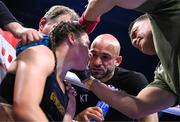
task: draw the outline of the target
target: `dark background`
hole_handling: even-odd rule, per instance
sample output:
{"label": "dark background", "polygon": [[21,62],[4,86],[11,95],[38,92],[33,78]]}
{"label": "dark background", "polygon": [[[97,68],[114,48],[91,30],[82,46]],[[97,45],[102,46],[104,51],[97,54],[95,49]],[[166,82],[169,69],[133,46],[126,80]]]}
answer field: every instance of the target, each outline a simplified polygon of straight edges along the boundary
{"label": "dark background", "polygon": [[[92,40],[97,36],[100,34],[105,33],[109,33],[115,36],[120,42],[122,47],[121,52],[122,57],[123,55],[123,61],[121,65],[121,67],[122,67],[133,70],[138,71],[144,74],[150,82],[153,80],[154,75],[154,71],[159,61],[157,57],[158,56],[148,56],[141,53],[136,49],[132,46],[128,35],[128,29],[130,22],[131,22],[136,18],[142,14],[143,13],[136,12],[134,11],[117,8],[116,7],[112,9],[112,10],[101,17],[101,21],[93,33],[90,34],[90,40]],[[67,6],[73,9],[80,15],[82,14],[82,13],[85,9],[85,5],[87,4],[87,0],[2,0],[10,10],[17,19],[18,20],[24,24],[24,26],[38,29],[38,24],[40,19],[45,13],[53,5],[57,5],[59,4]],[[171,120],[175,121],[179,119],[172,115],[167,115],[160,113],[161,118],[159,119],[163,121],[167,120],[171,121]]]}

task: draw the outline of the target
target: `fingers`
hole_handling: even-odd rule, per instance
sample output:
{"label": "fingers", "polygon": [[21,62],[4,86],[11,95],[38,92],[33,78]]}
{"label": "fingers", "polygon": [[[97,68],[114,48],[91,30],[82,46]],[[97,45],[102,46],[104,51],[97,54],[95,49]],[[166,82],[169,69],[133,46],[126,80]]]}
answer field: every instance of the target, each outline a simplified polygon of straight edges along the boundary
{"label": "fingers", "polygon": [[76,101],[75,97],[77,94],[74,88],[75,87],[72,87],[70,83],[65,83],[67,84],[66,88],[69,99],[67,108],[66,113],[68,113],[72,116],[76,115],[75,114],[76,108]]}
{"label": "fingers", "polygon": [[74,87],[70,87],[72,88],[69,88],[68,93],[69,94],[73,96],[77,96],[77,92],[75,91]]}
{"label": "fingers", "polygon": [[23,43],[26,41],[28,43],[33,41],[40,40],[43,38],[42,34],[41,34],[36,30],[32,28],[27,28],[22,26],[20,23],[16,22],[12,22],[8,23],[6,26],[5,24],[5,29],[9,31],[17,38],[23,40],[25,40]]}
{"label": "fingers", "polygon": [[22,29],[17,29],[14,34],[16,37],[17,38],[19,38],[23,41],[20,43],[24,45],[34,41],[41,40],[43,37],[44,36],[37,31],[37,30],[30,28],[22,28],[24,29],[20,28]]}
{"label": "fingers", "polygon": [[75,91],[74,87],[71,86],[71,84],[66,82],[66,86],[67,84],[66,89],[68,93],[69,97],[72,96],[77,96],[77,92]]}
{"label": "fingers", "polygon": [[37,30],[31,29],[30,29],[29,30],[28,29],[26,33],[25,31],[25,36],[27,33],[26,39],[30,41],[32,41],[39,40],[43,38],[42,34],[40,34]]}
{"label": "fingers", "polygon": [[103,121],[104,119],[104,115],[103,117],[102,110],[98,107],[91,107],[87,108],[84,112],[84,116],[83,114],[84,117],[84,120],[88,122],[89,121],[92,119],[96,120],[97,121]]}
{"label": "fingers", "polygon": [[104,115],[103,117],[102,110],[98,107],[93,107],[92,109],[94,110],[92,111],[93,113],[94,114],[90,114],[90,118],[93,119],[94,119],[98,121],[103,121],[104,119]]}
{"label": "fingers", "polygon": [[112,85],[107,85],[108,87],[115,91],[117,91],[120,90]]}
{"label": "fingers", "polygon": [[22,44],[27,44],[33,41],[40,40],[43,38],[42,34],[40,34],[37,30],[31,29],[27,29],[27,28],[23,30],[22,31],[20,34],[20,35],[19,39],[20,37],[23,41]]}

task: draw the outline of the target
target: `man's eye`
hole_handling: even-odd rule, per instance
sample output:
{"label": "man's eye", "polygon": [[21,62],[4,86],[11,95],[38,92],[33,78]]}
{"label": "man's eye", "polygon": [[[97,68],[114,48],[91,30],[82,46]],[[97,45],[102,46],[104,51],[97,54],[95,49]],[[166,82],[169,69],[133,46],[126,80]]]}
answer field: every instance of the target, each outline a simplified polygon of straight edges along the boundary
{"label": "man's eye", "polygon": [[105,55],[100,57],[104,60],[110,60],[111,58],[112,57],[108,56]]}
{"label": "man's eye", "polygon": [[98,56],[94,53],[92,53],[93,58],[94,57],[96,57]]}
{"label": "man's eye", "polygon": [[131,39],[134,39],[135,38],[137,34],[137,30],[134,30],[131,35]]}

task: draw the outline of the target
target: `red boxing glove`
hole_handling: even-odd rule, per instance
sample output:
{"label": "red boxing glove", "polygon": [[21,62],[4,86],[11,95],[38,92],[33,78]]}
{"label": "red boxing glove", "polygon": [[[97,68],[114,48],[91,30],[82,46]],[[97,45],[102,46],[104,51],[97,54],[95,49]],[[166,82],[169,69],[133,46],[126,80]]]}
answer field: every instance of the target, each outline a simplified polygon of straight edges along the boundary
{"label": "red boxing glove", "polygon": [[85,25],[86,27],[86,31],[88,34],[92,32],[93,32],[93,31],[97,25],[100,21],[100,17],[98,17],[95,21],[91,21],[87,20],[84,18],[84,14],[83,13],[79,20],[79,22],[81,25]]}

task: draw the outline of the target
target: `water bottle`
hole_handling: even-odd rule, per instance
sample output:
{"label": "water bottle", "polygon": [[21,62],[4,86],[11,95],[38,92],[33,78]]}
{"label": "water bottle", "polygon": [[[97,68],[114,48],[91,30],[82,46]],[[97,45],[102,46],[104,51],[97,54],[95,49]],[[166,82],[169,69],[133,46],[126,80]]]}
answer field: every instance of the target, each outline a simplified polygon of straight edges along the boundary
{"label": "water bottle", "polygon": [[[105,117],[109,109],[109,105],[103,101],[98,101],[96,105],[97,107],[101,108],[101,109],[103,113],[104,118]],[[96,122],[96,120],[92,119],[91,118],[90,122]]]}

